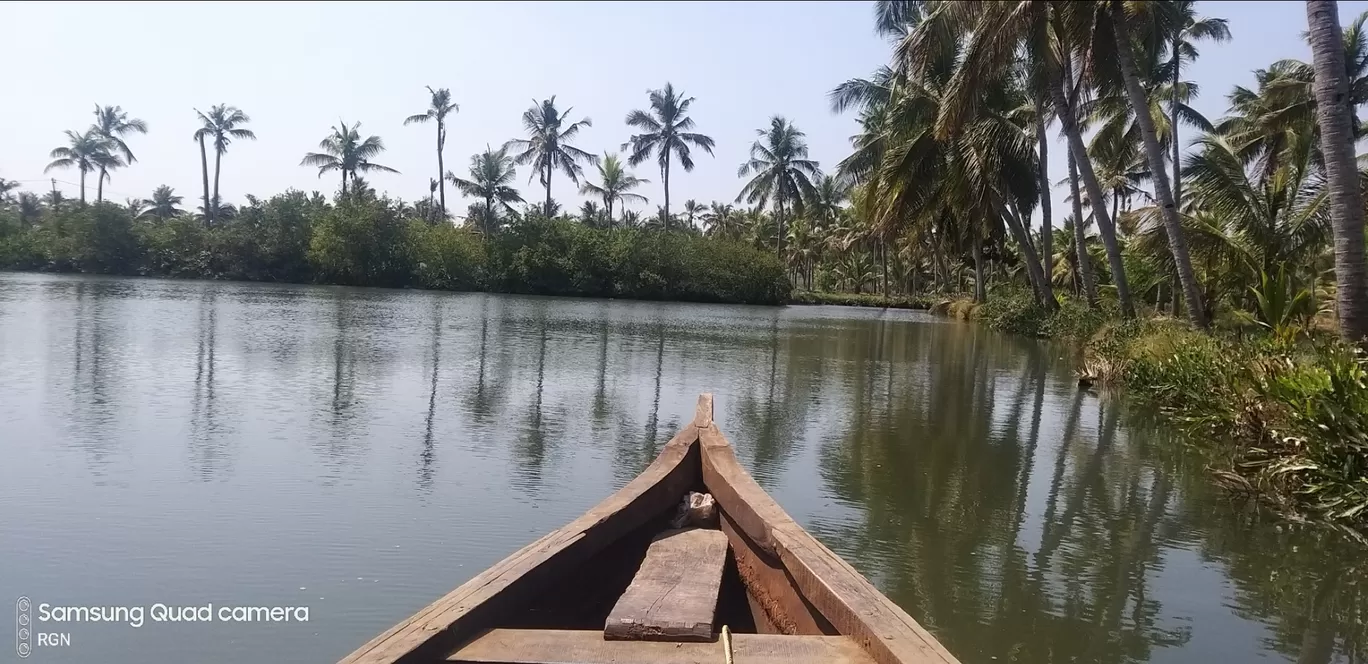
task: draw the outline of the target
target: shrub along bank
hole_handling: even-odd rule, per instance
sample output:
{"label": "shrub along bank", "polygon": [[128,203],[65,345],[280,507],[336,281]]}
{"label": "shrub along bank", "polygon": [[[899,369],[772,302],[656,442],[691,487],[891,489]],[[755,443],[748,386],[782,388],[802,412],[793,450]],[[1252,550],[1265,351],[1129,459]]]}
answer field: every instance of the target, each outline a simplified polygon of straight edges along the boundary
{"label": "shrub along bank", "polygon": [[403,206],[383,199],[349,199],[330,204],[321,197],[291,192],[266,200],[252,199],[233,216],[210,227],[187,215],[163,220],[134,218],[127,209],[113,204],[75,205],[44,211],[39,219],[22,219],[11,209],[0,209],[0,269],[332,284],[688,301],[780,304],[788,301],[791,289],[783,266],[773,254],[739,243],[681,231],[592,228],[569,219],[550,219],[534,216],[515,220],[489,236],[445,223],[436,224],[409,216]]}
{"label": "shrub along bank", "polygon": [[1223,484],[1259,495],[1295,517],[1308,517],[1362,528],[1368,525],[1368,356],[1360,349],[1314,333],[1246,327],[1203,333],[1170,318],[1154,318],[1125,321],[1105,306],[1098,312],[1075,300],[1065,300],[1057,313],[1049,313],[1035,303],[1028,292],[1006,290],[993,292],[986,303],[977,306],[964,299],[936,303],[932,312],[975,320],[1001,330],[1081,343],[1084,359],[1082,379],[1113,383],[1159,409],[1205,440],[1229,440],[1230,448],[1218,450],[1215,474]]}

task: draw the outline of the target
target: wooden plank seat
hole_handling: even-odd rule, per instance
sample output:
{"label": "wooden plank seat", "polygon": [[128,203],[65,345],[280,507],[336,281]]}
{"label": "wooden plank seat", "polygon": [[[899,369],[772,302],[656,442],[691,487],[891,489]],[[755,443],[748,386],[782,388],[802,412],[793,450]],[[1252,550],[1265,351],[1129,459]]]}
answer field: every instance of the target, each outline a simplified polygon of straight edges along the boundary
{"label": "wooden plank seat", "polygon": [[[474,664],[722,664],[726,661],[723,642],[687,643],[605,641],[599,632],[591,630],[539,630],[493,629],[478,636],[449,655],[445,661]],[[760,634],[733,634],[731,638],[734,660],[739,664],[873,664],[873,659],[851,640],[842,636],[803,636]]]}
{"label": "wooden plank seat", "polygon": [[602,637],[609,640],[682,641],[710,641],[714,639],[713,626],[729,540],[721,530],[697,528],[664,531],[653,539],[631,583],[608,615]]}

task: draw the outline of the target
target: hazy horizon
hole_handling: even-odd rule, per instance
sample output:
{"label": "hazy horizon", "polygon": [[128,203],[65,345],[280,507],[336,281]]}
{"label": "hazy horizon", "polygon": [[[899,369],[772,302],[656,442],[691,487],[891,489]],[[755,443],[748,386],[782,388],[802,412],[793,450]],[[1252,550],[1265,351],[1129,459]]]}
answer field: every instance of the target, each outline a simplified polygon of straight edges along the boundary
{"label": "hazy horizon", "polygon": [[[690,114],[701,132],[716,139],[715,158],[696,150],[693,173],[671,168],[672,213],[687,200],[732,202],[744,183],[735,175],[759,129],[775,114],[786,116],[806,133],[812,156],[828,172],[849,152],[848,138],[858,130],[853,114],[834,115],[826,94],[844,79],[866,75],[888,60],[891,46],[873,32],[872,2],[725,3],[193,4],[0,4],[2,23],[17,27],[0,46],[10,102],[0,107],[0,177],[19,181],[23,190],[46,192],[53,177],[66,196],[77,196],[77,170],[44,171],[50,150],[64,143],[63,130],[89,127],[95,104],[118,105],[149,124],[151,132],[127,140],[139,162],[113,173],[105,188],[107,199],[146,198],[157,185],[170,184],[192,210],[202,195],[194,109],[228,102],[250,115],[258,140],[235,142],[224,156],[221,188],[224,201],[240,204],[248,193],[265,197],[291,188],[333,194],[338,178],[298,164],[339,121],[362,122],[362,134],[381,136],[388,150],[376,161],[402,172],[365,176],[377,191],[412,201],[426,197],[436,166],[434,125],[403,125],[404,117],[425,111],[429,98],[425,85],[450,88],[461,111],[449,118],[445,168],[464,178],[471,154],[521,135],[520,114],[534,102],[554,95],[571,120],[593,119],[575,144],[592,153],[616,152],[633,131],[622,122],[629,110],[648,107],[647,92],[669,82],[696,100]],[[1225,96],[1234,85],[1253,85],[1252,70],[1289,56],[1309,61],[1304,3],[1201,3],[1199,13],[1229,19],[1232,42],[1199,45],[1202,56],[1184,74],[1203,88],[1194,106],[1214,121],[1226,112]],[[652,182],[638,190],[651,200],[634,208],[650,212],[663,202],[658,168],[652,160],[632,169]],[[559,171],[553,179],[553,196],[570,212],[587,198]],[[517,185],[529,201],[542,198],[529,167],[519,167]],[[1064,177],[1063,144],[1056,139],[1051,156],[1051,181]],[[1342,2],[1341,17],[1346,24],[1368,7],[1368,2]],[[448,186],[448,209],[461,216],[469,202]],[[1055,225],[1063,223],[1066,187],[1055,187]],[[87,177],[87,198],[95,198],[96,177]],[[586,177],[596,180],[596,171],[586,163]],[[198,45],[212,36],[213,50]]]}

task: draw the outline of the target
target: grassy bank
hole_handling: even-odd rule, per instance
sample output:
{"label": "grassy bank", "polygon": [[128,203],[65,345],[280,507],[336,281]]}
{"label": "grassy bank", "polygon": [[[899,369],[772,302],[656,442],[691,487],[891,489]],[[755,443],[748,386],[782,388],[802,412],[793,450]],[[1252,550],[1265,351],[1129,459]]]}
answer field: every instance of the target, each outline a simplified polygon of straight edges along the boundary
{"label": "grassy bank", "polygon": [[992,292],[987,303],[978,306],[965,299],[941,301],[931,308],[934,313],[975,320],[999,330],[1078,342],[1083,354],[1082,378],[1123,387],[1131,395],[1159,409],[1194,436],[1211,453],[1213,474],[1221,483],[1273,503],[1293,518],[1309,518],[1362,528],[1368,525],[1368,358],[1363,351],[1327,337],[1282,328],[1277,334],[1245,325],[1204,334],[1174,319],[1162,318],[1122,321],[1112,309],[1090,310],[1081,302],[1068,300],[1053,314],[1034,304],[1028,292],[1005,290]]}
{"label": "grassy bank", "polygon": [[925,310],[931,306],[931,301],[924,298],[914,298],[895,296],[890,298],[875,294],[838,293],[814,291],[794,291],[791,295],[788,303],[798,305],[831,305]]}
{"label": "grassy bank", "polygon": [[123,207],[111,204],[68,205],[24,221],[10,210],[0,209],[0,269],[373,286],[686,301],[782,304],[789,299],[790,288],[784,267],[773,254],[744,244],[681,231],[594,228],[568,219],[518,218],[488,236],[446,223],[436,224],[414,217],[406,207],[384,199],[351,199],[334,203],[292,191],[266,200],[253,199],[232,217],[210,226],[186,215],[164,220],[136,219]]}

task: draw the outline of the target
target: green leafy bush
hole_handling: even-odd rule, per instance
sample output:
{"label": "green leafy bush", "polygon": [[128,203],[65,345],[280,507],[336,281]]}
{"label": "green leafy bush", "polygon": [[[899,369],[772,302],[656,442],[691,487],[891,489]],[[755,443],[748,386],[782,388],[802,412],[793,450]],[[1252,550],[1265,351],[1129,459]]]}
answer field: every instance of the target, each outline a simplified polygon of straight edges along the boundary
{"label": "green leafy bush", "polygon": [[35,228],[24,227],[9,208],[0,211],[0,269],[75,271],[141,275],[467,290],[480,289],[535,294],[776,304],[788,301],[791,287],[784,267],[773,254],[743,243],[704,237],[688,232],[635,229],[597,229],[566,219],[516,218],[506,230],[489,237],[475,231],[421,220],[413,208],[382,198],[352,196],[330,204],[320,196],[293,191],[264,200],[249,197],[248,204],[211,226],[185,215],[166,220],[133,219],[127,209],[113,204],[76,205],[45,213]]}

